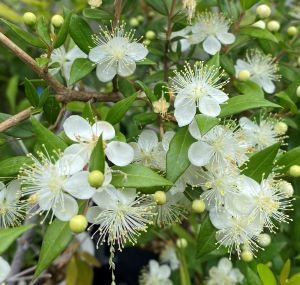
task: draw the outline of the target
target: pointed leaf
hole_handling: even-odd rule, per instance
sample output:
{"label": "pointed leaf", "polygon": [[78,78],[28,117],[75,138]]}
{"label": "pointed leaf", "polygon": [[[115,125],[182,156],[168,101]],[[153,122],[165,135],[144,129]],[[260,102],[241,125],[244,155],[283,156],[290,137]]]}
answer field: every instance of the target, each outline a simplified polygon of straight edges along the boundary
{"label": "pointed leaf", "polygon": [[211,129],[215,126],[219,124],[220,120],[219,118],[210,117],[202,114],[199,114],[195,116],[196,121],[199,129],[202,136],[204,135]]}
{"label": "pointed leaf", "polygon": [[291,165],[300,165],[300,146],[298,146],[279,156],[278,161],[277,159],[276,165],[280,166],[280,168],[278,171],[282,173],[287,172]]}
{"label": "pointed leaf", "polygon": [[290,273],[291,267],[291,262],[289,258],[285,263],[280,273],[279,280],[280,280],[280,284],[282,285],[286,285],[286,283],[288,279]]}
{"label": "pointed leaf", "polygon": [[82,112],[82,117],[88,120],[91,124],[95,123],[95,116],[93,111],[92,106],[90,102],[87,102],[84,107],[83,111]]}
{"label": "pointed leaf", "polygon": [[276,279],[274,275],[267,265],[261,264],[261,263],[257,265],[257,270],[260,277],[264,285],[277,285]]}
{"label": "pointed leaf", "polygon": [[89,171],[99,170],[100,171],[103,173],[104,173],[105,167],[105,157],[104,150],[103,146],[102,135],[101,135],[98,140],[97,143],[92,152],[89,165]]}
{"label": "pointed leaf", "polygon": [[25,94],[27,98],[31,104],[32,106],[37,107],[39,106],[39,97],[35,87],[32,83],[32,82],[27,79],[25,79],[25,84],[24,82],[25,88]]}
{"label": "pointed leaf", "polygon": [[54,46],[54,48],[58,48],[62,45],[63,45],[65,41],[69,31],[70,21],[71,21],[72,13],[71,11],[65,8],[64,11],[64,22],[62,26],[61,26],[57,35],[55,39]]}
{"label": "pointed leaf", "polygon": [[277,43],[278,43],[278,41],[276,37],[270,32],[268,30],[255,27],[243,27],[239,29],[239,33],[242,35],[246,35],[251,37],[254,38],[262,39],[271,41]]}
{"label": "pointed leaf", "polygon": [[86,58],[77,58],[73,63],[71,69],[69,82],[67,82],[71,85],[72,85],[80,80],[90,73],[95,67],[96,65]]}
{"label": "pointed leaf", "polygon": [[21,167],[25,164],[30,164],[33,162],[32,161],[29,157],[25,156],[17,156],[9,158],[8,158],[0,162],[0,177],[12,177],[16,176],[19,172]]}

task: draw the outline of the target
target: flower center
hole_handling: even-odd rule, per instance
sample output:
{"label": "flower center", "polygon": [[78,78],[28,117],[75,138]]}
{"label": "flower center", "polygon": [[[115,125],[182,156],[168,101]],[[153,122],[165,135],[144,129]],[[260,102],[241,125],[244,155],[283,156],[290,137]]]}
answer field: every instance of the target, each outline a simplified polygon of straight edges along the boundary
{"label": "flower center", "polygon": [[206,89],[206,88],[200,85],[197,85],[192,91],[192,95],[194,99],[199,99],[207,94]]}
{"label": "flower center", "polygon": [[279,204],[278,202],[273,200],[272,197],[263,195],[260,195],[258,198],[258,203],[260,210],[268,214],[269,216],[277,210],[278,210],[279,206]]}
{"label": "flower center", "polygon": [[2,208],[0,208],[0,215],[5,215],[7,213],[7,209],[4,207]]}
{"label": "flower center", "polygon": [[116,60],[121,60],[124,56],[125,54],[124,49],[118,48],[117,48],[113,50],[112,53]]}

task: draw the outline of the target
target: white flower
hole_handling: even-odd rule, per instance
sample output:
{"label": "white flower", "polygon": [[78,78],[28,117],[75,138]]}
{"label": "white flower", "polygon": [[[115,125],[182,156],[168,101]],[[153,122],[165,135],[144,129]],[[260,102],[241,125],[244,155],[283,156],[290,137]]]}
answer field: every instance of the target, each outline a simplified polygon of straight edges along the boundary
{"label": "white flower", "polygon": [[0,284],[6,280],[6,279],[9,275],[10,274],[11,268],[8,262],[5,260],[0,256]]}
{"label": "white flower", "polygon": [[97,46],[91,49],[89,53],[89,59],[93,62],[97,64],[96,75],[100,81],[105,82],[112,80],[116,74],[126,77],[134,73],[136,66],[136,62],[143,60],[148,53],[148,51],[143,44],[139,43],[134,38],[134,31],[125,32],[123,24],[120,26],[115,28],[111,33],[106,29],[100,31],[99,35],[95,35],[93,38]]}
{"label": "white flower", "polygon": [[[214,167],[227,167],[234,168],[243,164],[248,158],[246,155],[247,149],[248,151],[248,146],[241,142],[235,132],[236,128],[234,126],[228,125],[223,126],[219,125],[214,127],[209,131],[199,140],[191,145],[188,151],[188,156],[191,163],[196,166],[205,166],[209,164]],[[199,135],[195,135],[195,130],[191,130],[196,128],[194,122],[192,127],[191,125],[190,131],[192,135],[199,139]]]}
{"label": "white flower", "polygon": [[[87,55],[83,52],[76,46],[69,51],[67,53],[63,46],[61,46],[61,47],[54,50],[51,54],[49,65],[50,66],[49,70],[49,72],[53,75],[57,74],[60,70],[68,83],[70,77],[71,67],[74,61],[78,58],[87,58]],[[54,66],[52,68],[51,65],[52,65]],[[57,67],[54,65],[58,65]]]}
{"label": "white flower", "polygon": [[88,0],[88,3],[91,7],[93,9],[100,7],[102,4],[102,0]]}
{"label": "white flower", "polygon": [[196,23],[192,28],[192,42],[196,44],[203,41],[203,49],[209,54],[213,55],[217,53],[217,52],[221,50],[221,43],[226,45],[231,44],[235,41],[235,36],[231,33],[228,32],[230,23],[222,14],[216,13],[204,12],[199,15],[197,19]]}
{"label": "white flower", "polygon": [[161,251],[160,256],[160,261],[163,263],[169,263],[171,270],[175,270],[179,268],[180,263],[177,257],[175,248],[173,244],[171,243],[167,243],[164,249]]}
{"label": "white flower", "polygon": [[92,198],[97,206],[90,207],[87,212],[87,220],[94,225],[99,225],[99,227],[95,234],[99,234],[99,239],[97,243],[97,246],[107,241],[110,246],[113,246],[116,242],[120,250],[125,246],[126,241],[135,244],[141,231],[145,231],[150,223],[151,224],[154,216],[153,209],[154,203],[150,197],[146,195],[138,196],[135,189],[128,189],[120,190],[108,185],[106,191],[96,192]]}
{"label": "white flower", "polygon": [[[190,39],[191,28],[192,27],[188,26],[183,29],[175,32],[173,32],[172,31],[171,36],[170,38],[172,41],[171,47],[172,51],[176,52],[178,44],[179,41],[181,48],[182,53],[183,52],[189,50],[192,43]],[[175,38],[179,38],[178,41],[175,41]]]}
{"label": "white flower", "polygon": [[[23,195],[30,195],[29,200],[28,198],[29,203],[33,204],[32,210],[36,210],[35,214],[42,212],[46,212],[43,222],[47,218],[51,211],[52,212],[50,222],[52,221],[54,216],[63,221],[69,221],[78,211],[78,205],[76,201],[72,196],[81,199],[83,193],[77,193],[76,189],[69,189],[69,192],[65,187],[65,183],[69,176],[83,169],[84,163],[77,158],[74,164],[74,155],[66,155],[61,157],[56,161],[46,153],[38,152],[39,158],[38,159],[32,155],[29,155],[33,162],[33,164],[25,166],[19,176],[22,181]],[[39,205],[39,209],[35,209],[35,205]]]}
{"label": "white flower", "polygon": [[243,281],[244,277],[240,270],[236,268],[232,268],[232,264],[231,261],[226,258],[222,258],[219,262],[217,267],[215,266],[214,266],[209,270],[209,274],[210,276],[207,282],[207,285],[235,285]]}
{"label": "white flower", "polygon": [[246,70],[250,72],[250,79],[256,83],[263,88],[265,92],[269,93],[273,93],[275,90],[275,84],[272,82],[278,80],[279,77],[277,73],[278,71],[278,66],[270,55],[265,55],[260,50],[255,49],[247,52],[246,56],[246,60],[238,59],[235,68],[236,76],[238,76],[239,72],[243,70]]}
{"label": "white flower", "polygon": [[202,62],[196,62],[193,69],[188,63],[184,66],[184,71],[175,71],[175,77],[170,79],[173,81],[173,88],[176,95],[175,101],[174,103],[175,111],[174,115],[177,121],[179,126],[184,126],[190,124],[196,114],[196,109],[198,108],[200,112],[208,116],[217,117],[221,111],[220,104],[228,100],[228,96],[224,92],[220,90],[227,82],[225,81],[220,82],[223,73],[219,74],[219,69],[206,65]]}
{"label": "white flower", "polygon": [[183,9],[186,9],[188,17],[188,21],[191,22],[191,21],[194,16],[197,4],[196,0],[183,0]]}
{"label": "white flower", "polygon": [[171,280],[169,278],[171,274],[171,270],[169,266],[167,265],[159,265],[159,263],[158,262],[154,260],[150,260],[149,265],[149,270],[143,270],[139,280],[139,284],[142,285],[171,285],[173,284]]}
{"label": "white flower", "polygon": [[0,228],[12,227],[18,225],[22,222],[25,209],[25,202],[20,200],[21,194],[21,180],[13,180],[6,186],[0,181]]}
{"label": "white flower", "polygon": [[134,152],[132,148],[129,144],[122,142],[116,141],[106,142],[115,138],[115,131],[112,125],[107,122],[103,121],[97,121],[91,126],[88,121],[77,115],[72,115],[64,121],[63,127],[66,134],[69,138],[77,143],[70,146],[65,150],[65,154],[72,154],[81,159],[86,163],[88,162],[92,151],[97,143],[99,137],[102,135],[103,143],[105,150],[105,155],[110,161],[116,165],[121,166],[125,166],[132,162],[134,156]]}
{"label": "white flower", "polygon": [[76,235],[75,237],[78,242],[80,242],[80,251],[86,252],[87,253],[92,256],[95,256],[95,247],[93,242],[90,237],[89,233],[85,232],[83,232],[81,233]]}
{"label": "white flower", "polygon": [[139,164],[146,165],[144,166],[155,168],[153,169],[165,170],[166,166],[166,154],[169,143],[171,139],[174,135],[174,132],[166,132],[163,137],[162,142],[159,142],[157,135],[153,130],[143,130],[139,136],[137,143],[133,142],[129,144],[134,148],[134,161]]}

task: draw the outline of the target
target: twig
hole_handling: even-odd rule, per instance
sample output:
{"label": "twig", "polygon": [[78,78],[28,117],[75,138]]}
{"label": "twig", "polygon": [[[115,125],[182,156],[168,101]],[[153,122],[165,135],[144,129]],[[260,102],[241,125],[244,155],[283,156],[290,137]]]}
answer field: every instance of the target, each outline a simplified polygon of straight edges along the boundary
{"label": "twig", "polygon": [[114,16],[113,27],[115,28],[119,23],[121,15],[122,9],[122,0],[115,0],[114,5]]}

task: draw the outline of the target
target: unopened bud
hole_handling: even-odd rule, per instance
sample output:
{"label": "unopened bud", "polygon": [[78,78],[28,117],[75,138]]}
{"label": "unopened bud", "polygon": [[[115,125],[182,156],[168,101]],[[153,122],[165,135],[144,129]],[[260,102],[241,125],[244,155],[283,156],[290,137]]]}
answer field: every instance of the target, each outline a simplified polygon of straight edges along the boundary
{"label": "unopened bud", "polygon": [[90,172],[88,176],[88,181],[91,187],[98,188],[102,186],[104,181],[104,176],[102,172],[98,170],[93,170],[95,171]]}
{"label": "unopened bud", "polygon": [[151,40],[155,39],[156,35],[154,31],[150,30],[148,31],[147,31],[145,35],[146,39]]}
{"label": "unopened bud", "polygon": [[77,215],[72,217],[69,223],[69,226],[72,232],[77,233],[81,233],[85,231],[88,225],[88,222],[85,216],[81,215]]}
{"label": "unopened bud", "polygon": [[34,204],[38,202],[38,194],[36,193],[31,195],[30,195],[28,199],[27,200],[29,204]]}
{"label": "unopened bud", "polygon": [[295,36],[297,33],[297,28],[294,26],[290,26],[287,30],[288,35],[291,36]]}
{"label": "unopened bud", "polygon": [[276,32],[279,31],[280,27],[280,23],[277,21],[273,20],[269,22],[268,21],[267,28],[268,30],[272,32]]}
{"label": "unopened bud", "polygon": [[143,39],[143,43],[145,46],[149,46],[151,43],[151,41],[147,39],[145,39],[144,41]]}
{"label": "unopened bud", "polygon": [[176,243],[177,247],[181,249],[185,249],[187,247],[188,243],[186,239],[184,238],[181,238],[177,239]]}
{"label": "unopened bud", "polygon": [[251,262],[253,259],[253,255],[251,251],[249,250],[244,250],[246,251],[242,251],[241,256],[242,260],[246,262]]}
{"label": "unopened bud", "polygon": [[139,16],[138,14],[137,19],[139,22],[143,22],[144,20],[144,16],[140,15]]}
{"label": "unopened bud", "polygon": [[296,90],[296,93],[297,97],[300,97],[300,86],[298,86]]}
{"label": "unopened bud", "polygon": [[23,17],[23,21],[26,25],[31,26],[35,24],[37,20],[37,18],[35,14],[31,12],[27,12],[25,13],[24,13]]}
{"label": "unopened bud", "polygon": [[88,0],[88,3],[91,7],[93,9],[100,7],[102,4],[102,0]]}
{"label": "unopened bud", "polygon": [[250,73],[248,70],[241,70],[238,74],[238,79],[242,81],[247,81],[250,77],[251,74]]}
{"label": "unopened bud", "polygon": [[64,21],[64,18],[60,15],[57,14],[55,15],[51,18],[51,23],[55,28],[59,28],[63,25]]}
{"label": "unopened bud", "polygon": [[289,174],[293,177],[300,177],[300,166],[298,165],[292,165],[289,169]]}
{"label": "unopened bud", "polygon": [[293,196],[294,192],[294,190],[292,184],[288,182],[283,180],[284,181],[280,181],[278,186],[280,191],[287,197],[288,197],[288,198]]}
{"label": "unopened bud", "polygon": [[157,202],[155,203],[159,205],[163,205],[165,204],[167,200],[166,193],[162,191],[156,191],[154,194],[154,201]]}
{"label": "unopened bud", "polygon": [[137,27],[139,24],[139,22],[137,18],[131,18],[129,21],[129,25],[133,27]]}
{"label": "unopened bud", "polygon": [[197,199],[193,201],[192,204],[192,209],[195,213],[199,213],[199,214],[204,212],[206,207],[204,201],[200,199]]}
{"label": "unopened bud", "polygon": [[264,21],[260,20],[258,21],[253,24],[252,25],[252,26],[257,28],[264,29],[266,28],[266,25]]}
{"label": "unopened bud", "polygon": [[258,242],[260,246],[265,247],[269,246],[271,242],[271,236],[269,234],[263,233],[259,235],[258,238]]}
{"label": "unopened bud", "polygon": [[288,125],[286,123],[282,122],[279,122],[275,124],[274,129],[276,134],[279,135],[283,135],[287,132],[288,128]]}
{"label": "unopened bud", "polygon": [[262,4],[263,5],[259,5],[256,9],[256,14],[261,18],[266,18],[270,16],[271,14],[271,10],[269,6],[268,5]]}

